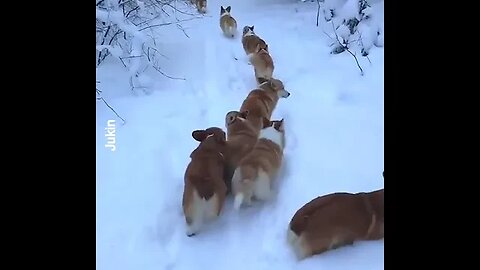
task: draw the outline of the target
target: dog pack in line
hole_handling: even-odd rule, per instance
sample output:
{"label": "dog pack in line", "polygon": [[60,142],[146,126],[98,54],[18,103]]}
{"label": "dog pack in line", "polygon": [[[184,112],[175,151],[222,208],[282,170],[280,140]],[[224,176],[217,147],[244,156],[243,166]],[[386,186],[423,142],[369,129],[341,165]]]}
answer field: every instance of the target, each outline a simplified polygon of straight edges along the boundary
{"label": "dog pack in line", "polygon": [[[234,209],[239,210],[244,206],[252,206],[253,201],[269,201],[274,195],[274,185],[277,181],[284,158],[285,138],[285,120],[270,120],[280,98],[289,98],[290,92],[286,90],[282,81],[273,75],[275,66],[267,43],[254,32],[254,25],[243,27],[241,42],[249,63],[253,66],[257,86],[247,94],[238,111],[234,110],[225,113],[225,122],[226,134],[221,128],[215,127],[192,131],[192,137],[200,143],[190,156],[191,160],[186,169],[184,182],[183,205],[188,237],[198,233],[206,221],[216,219],[222,212],[226,197],[232,194]],[[384,238],[384,188],[373,191],[355,193],[337,192],[315,198],[297,210],[288,224],[287,235],[288,242],[299,260],[360,241],[380,240]],[[219,24],[224,36],[234,39],[237,32],[237,22],[231,14],[231,6],[221,7]],[[207,13],[207,0],[191,0],[200,13]]]}

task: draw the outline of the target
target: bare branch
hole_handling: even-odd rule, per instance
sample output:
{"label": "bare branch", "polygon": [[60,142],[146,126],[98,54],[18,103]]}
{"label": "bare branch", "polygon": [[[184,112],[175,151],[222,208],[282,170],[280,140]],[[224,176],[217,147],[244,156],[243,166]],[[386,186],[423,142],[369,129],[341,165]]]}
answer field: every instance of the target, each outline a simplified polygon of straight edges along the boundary
{"label": "bare branch", "polygon": [[144,55],[137,55],[135,56],[129,56],[123,57],[119,57],[120,59],[124,59],[137,58],[144,57]]}
{"label": "bare branch", "polygon": [[168,60],[170,60],[170,58],[163,54],[158,51],[157,49],[153,47],[149,47],[149,49],[150,49],[157,53],[163,57]]}
{"label": "bare branch", "polygon": [[366,57],[370,64],[371,66],[372,64],[372,62],[370,60],[368,54]]}
{"label": "bare branch", "polygon": [[190,38],[183,27],[179,24],[177,22],[177,28],[179,28],[184,34],[187,38]]}
{"label": "bare branch", "polygon": [[127,66],[121,57],[119,57],[119,59],[125,68],[127,68]]}
{"label": "bare branch", "polygon": [[333,39],[330,35],[323,30],[322,31],[325,35],[331,39]]}
{"label": "bare branch", "polygon": [[127,19],[129,17],[130,13],[140,8],[138,7],[140,6],[138,6],[134,8],[128,12],[125,16]]}
{"label": "bare branch", "polygon": [[96,93],[100,96],[96,98],[99,100],[102,100],[105,104],[111,111],[115,113],[115,115],[123,121],[123,125],[124,124],[126,123],[125,119],[120,116],[115,110],[114,108],[109,105],[107,101],[99,94],[103,91],[100,91],[97,87],[96,92]]}
{"label": "bare branch", "polygon": [[180,22],[190,21],[195,19],[199,19],[203,17],[193,17],[195,18],[183,19],[185,20],[180,20],[176,22],[161,23],[161,24],[150,25],[146,27],[139,29],[139,31],[142,31],[150,28],[164,26],[169,25]]}
{"label": "bare branch", "polygon": [[170,76],[161,71],[157,66],[153,66],[154,68],[155,69],[161,74],[168,78],[178,80],[186,80],[185,78],[181,78],[175,77]]}
{"label": "bare branch", "polygon": [[320,4],[319,0],[317,0],[317,6],[318,4],[317,8],[316,21],[316,25],[318,28],[319,24],[319,16],[320,8]]}
{"label": "bare branch", "polygon": [[196,14],[194,14],[182,11],[178,9],[170,4],[167,4],[165,5],[171,7],[175,11],[185,15],[196,16]]}

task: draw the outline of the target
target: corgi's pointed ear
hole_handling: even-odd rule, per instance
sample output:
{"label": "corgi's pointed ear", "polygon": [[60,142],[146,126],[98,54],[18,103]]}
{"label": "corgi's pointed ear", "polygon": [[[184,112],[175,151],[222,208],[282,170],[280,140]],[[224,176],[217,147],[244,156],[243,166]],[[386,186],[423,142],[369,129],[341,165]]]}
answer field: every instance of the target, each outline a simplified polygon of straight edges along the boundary
{"label": "corgi's pointed ear", "polygon": [[254,25],[252,25],[251,28],[252,32],[254,29]]}
{"label": "corgi's pointed ear", "polygon": [[196,130],[192,132],[192,137],[197,141],[202,142],[207,136],[207,132],[206,134],[205,130]]}
{"label": "corgi's pointed ear", "polygon": [[224,144],[226,140],[226,136],[225,132],[221,129],[219,128],[213,127],[205,130],[206,137],[210,135],[213,135],[213,137],[218,143],[223,144]]}
{"label": "corgi's pointed ear", "polygon": [[244,119],[247,119],[249,112],[249,110],[246,110],[240,113],[239,114],[238,116]]}
{"label": "corgi's pointed ear", "polygon": [[226,11],[230,13],[231,10],[231,6],[228,6],[226,9]]}
{"label": "corgi's pointed ear", "polygon": [[231,111],[227,113],[225,119],[226,125],[227,127],[234,121],[236,116],[236,112],[235,111]]}
{"label": "corgi's pointed ear", "polygon": [[271,121],[265,117],[263,117],[262,121],[263,128],[266,128],[271,126]]}
{"label": "corgi's pointed ear", "polygon": [[224,6],[221,6],[221,10],[220,14],[223,14],[225,11],[223,7]]}

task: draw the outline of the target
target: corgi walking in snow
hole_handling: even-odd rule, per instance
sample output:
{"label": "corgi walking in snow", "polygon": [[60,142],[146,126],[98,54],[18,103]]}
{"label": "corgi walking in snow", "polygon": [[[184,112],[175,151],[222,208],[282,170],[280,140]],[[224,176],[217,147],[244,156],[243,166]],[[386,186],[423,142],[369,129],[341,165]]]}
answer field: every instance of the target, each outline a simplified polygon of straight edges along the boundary
{"label": "corgi walking in snow", "polygon": [[214,127],[203,130],[196,130],[192,132],[192,137],[196,140],[200,142],[199,146],[190,154],[191,160],[187,167],[184,178],[184,189],[182,205],[187,226],[187,236],[193,236],[200,230],[205,220],[212,220],[219,216],[223,207],[226,194],[226,188],[224,180],[224,172],[225,160],[224,155],[226,144],[226,134],[222,129]]}
{"label": "corgi walking in snow", "polygon": [[280,98],[288,98],[291,94],[286,90],[282,81],[274,78],[272,78],[262,83],[255,89],[251,91],[241,105],[240,112],[248,111],[248,121],[250,121],[257,131],[261,130],[263,126],[263,118],[270,119],[273,112]]}
{"label": "corgi walking in snow", "polygon": [[254,25],[250,26],[244,26],[243,31],[242,40],[242,44],[245,52],[247,56],[253,53],[256,53],[257,49],[257,46],[269,52],[268,47],[268,46],[265,41],[255,34],[254,29]]}
{"label": "corgi walking in snow", "polygon": [[237,23],[235,19],[231,16],[231,6],[228,6],[225,10],[222,5],[221,7],[220,16],[220,26],[225,36],[233,38],[235,36],[237,29]]}
{"label": "corgi walking in snow", "polygon": [[258,139],[259,131],[253,127],[250,121],[247,120],[248,112],[229,111],[225,117],[225,123],[227,130],[227,142],[226,155],[227,163],[225,177],[228,193],[231,193],[231,180],[235,169],[238,165],[241,159],[245,157],[252,150]]}
{"label": "corgi walking in snow", "polygon": [[234,196],[234,208],[238,210],[243,204],[247,205],[251,205],[253,199],[264,201],[269,200],[272,196],[272,186],[277,176],[281,166],[283,158],[283,151],[285,144],[285,136],[284,123],[283,119],[279,121],[270,121],[264,117],[264,124],[256,144],[251,152],[241,160],[239,165],[235,171],[232,180],[232,188]]}
{"label": "corgi walking in snow", "polygon": [[207,0],[191,0],[192,5],[193,4],[195,4],[196,7],[198,12],[201,13],[206,13],[207,5]]}
{"label": "corgi walking in snow", "polygon": [[289,225],[288,232],[288,240],[299,260],[334,249],[344,246],[353,244],[355,241],[368,240],[379,240],[384,238],[384,189],[380,189],[372,192],[364,192],[352,194],[343,192],[330,194],[316,198],[299,209],[294,215]]}
{"label": "corgi walking in snow", "polygon": [[249,62],[253,65],[255,77],[258,85],[262,83],[271,79],[273,75],[274,67],[273,59],[263,45],[257,44],[257,46],[254,53],[249,54]]}

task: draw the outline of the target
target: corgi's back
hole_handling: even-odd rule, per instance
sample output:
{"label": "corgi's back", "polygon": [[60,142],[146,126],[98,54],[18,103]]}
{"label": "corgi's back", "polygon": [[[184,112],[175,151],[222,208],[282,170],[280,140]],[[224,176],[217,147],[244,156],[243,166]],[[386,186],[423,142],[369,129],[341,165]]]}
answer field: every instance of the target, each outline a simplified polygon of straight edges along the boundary
{"label": "corgi's back", "polygon": [[257,45],[258,46],[259,46],[267,51],[269,50],[267,45],[265,41],[255,34],[254,30],[254,26],[245,26],[243,29],[242,41],[242,45],[244,49],[246,54],[248,55],[256,52]]}
{"label": "corgi's back", "polygon": [[293,217],[289,225],[289,240],[295,251],[299,259],[304,258],[343,246],[352,244],[356,241],[363,240],[375,240],[382,239],[384,235],[384,230],[383,189],[371,192],[354,194],[343,192],[329,194],[314,199],[299,209]]}

